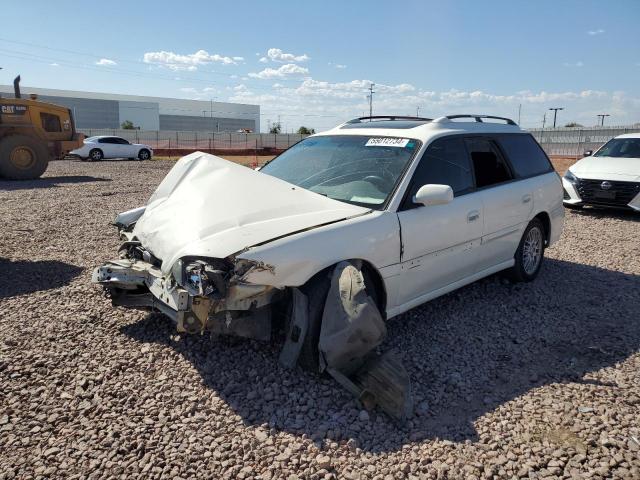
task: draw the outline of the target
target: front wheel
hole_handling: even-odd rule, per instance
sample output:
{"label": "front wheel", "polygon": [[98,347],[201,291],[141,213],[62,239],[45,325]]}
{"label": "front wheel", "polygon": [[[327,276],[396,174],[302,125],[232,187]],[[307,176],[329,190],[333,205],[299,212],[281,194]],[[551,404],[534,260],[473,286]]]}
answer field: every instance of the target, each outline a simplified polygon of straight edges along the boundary
{"label": "front wheel", "polygon": [[150,151],[146,149],[141,149],[138,156],[138,159],[142,161],[147,160],[149,160],[151,157]]}
{"label": "front wheel", "polygon": [[534,218],[528,225],[524,232],[521,240],[514,257],[515,264],[507,273],[510,279],[517,282],[530,282],[536,278],[541,268],[544,256],[545,244],[545,231],[544,226],[538,218]]}

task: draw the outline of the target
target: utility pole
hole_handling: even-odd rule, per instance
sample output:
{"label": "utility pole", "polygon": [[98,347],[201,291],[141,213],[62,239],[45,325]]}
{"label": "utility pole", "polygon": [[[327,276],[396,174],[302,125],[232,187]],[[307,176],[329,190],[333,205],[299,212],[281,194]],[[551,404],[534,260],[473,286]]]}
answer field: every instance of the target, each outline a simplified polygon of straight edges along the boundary
{"label": "utility pole", "polygon": [[212,125],[212,131],[213,129],[213,101],[214,100],[210,99],[210,114]]}
{"label": "utility pole", "polygon": [[375,85],[374,83],[371,83],[369,89],[369,94],[367,97],[369,101],[369,117],[372,117],[373,93],[374,95],[375,91],[373,89]]}
{"label": "utility pole", "polygon": [[554,108],[549,108],[549,110],[553,110],[554,112],[554,117],[553,128],[556,128],[556,123],[557,111],[561,110],[565,110],[564,109],[563,107],[552,107]]}
{"label": "utility pole", "polygon": [[609,114],[598,114],[597,117],[600,118],[600,125],[602,126],[604,125],[604,121],[605,117],[607,117],[611,115]]}
{"label": "utility pole", "polygon": [[520,125],[521,121],[521,104],[519,104],[518,111],[518,125]]}
{"label": "utility pole", "polygon": [[419,114],[420,106],[417,106],[416,109],[416,117],[419,117]]}

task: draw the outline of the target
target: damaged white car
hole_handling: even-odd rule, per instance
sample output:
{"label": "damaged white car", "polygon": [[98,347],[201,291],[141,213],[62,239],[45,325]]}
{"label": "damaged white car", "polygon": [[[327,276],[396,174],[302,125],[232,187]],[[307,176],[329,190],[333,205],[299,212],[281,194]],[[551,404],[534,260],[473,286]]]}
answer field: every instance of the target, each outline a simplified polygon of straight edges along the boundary
{"label": "damaged white car", "polygon": [[207,331],[270,340],[276,320],[283,318],[287,336],[279,359],[286,365],[328,372],[368,406],[377,404],[399,421],[412,414],[409,376],[392,355],[376,356],[374,350],[386,335],[385,321],[415,306],[500,270],[508,270],[513,280],[533,281],[541,267],[545,248],[560,238],[564,216],[561,181],[535,139],[508,119],[476,115],[459,115],[432,119],[409,117],[358,118],[321,134],[308,137],[256,171],[198,151],[179,160],[153,194],[146,206],[117,215],[116,223],[124,240],[119,257],[95,269],[92,281],[104,286],[116,306],[159,310],[175,322],[179,331],[194,333]]}

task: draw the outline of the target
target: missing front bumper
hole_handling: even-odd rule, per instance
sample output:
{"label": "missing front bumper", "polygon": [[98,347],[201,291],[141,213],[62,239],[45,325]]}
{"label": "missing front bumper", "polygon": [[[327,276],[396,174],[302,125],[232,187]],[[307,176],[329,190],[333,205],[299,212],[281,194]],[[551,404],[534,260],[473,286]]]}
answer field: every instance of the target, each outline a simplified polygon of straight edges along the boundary
{"label": "missing front bumper", "polygon": [[278,298],[280,292],[272,287],[236,282],[228,286],[226,298],[214,299],[204,296],[191,295],[187,290],[176,284],[171,275],[163,275],[160,269],[147,262],[121,259],[110,261],[95,269],[92,276],[92,282],[103,286],[114,306],[159,311],[175,322],[178,332],[201,333],[208,331],[214,334],[232,335],[269,341],[271,333],[271,319],[270,304]]}

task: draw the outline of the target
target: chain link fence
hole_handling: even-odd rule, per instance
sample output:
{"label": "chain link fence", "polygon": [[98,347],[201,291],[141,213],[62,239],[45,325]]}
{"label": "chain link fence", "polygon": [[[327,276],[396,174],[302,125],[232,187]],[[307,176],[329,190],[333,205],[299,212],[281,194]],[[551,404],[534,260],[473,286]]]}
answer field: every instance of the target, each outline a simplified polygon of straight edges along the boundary
{"label": "chain link fence", "polygon": [[[79,129],[85,136],[110,135],[122,137],[133,143],[144,143],[156,150],[182,150],[255,151],[281,151],[302,140],[307,135],[295,134],[221,133],[201,131],[159,131],[108,129]],[[627,133],[640,133],[640,126],[613,126],[611,127],[574,128],[534,129],[529,130],[549,155],[557,156],[578,157],[586,150],[594,150],[615,136]]]}
{"label": "chain link fence", "polygon": [[155,131],[128,129],[77,129],[88,137],[102,135],[121,137],[133,143],[142,143],[148,145],[155,150],[214,150],[237,151],[284,150],[307,136],[299,134],[265,134],[243,133],[221,133],[201,131],[169,131],[165,130]]}
{"label": "chain link fence", "polygon": [[564,128],[542,129],[528,129],[541,145],[548,155],[572,157],[582,157],[584,150],[595,150],[612,138],[619,135],[629,133],[640,133],[640,125],[632,126],[595,127],[587,128]]}

